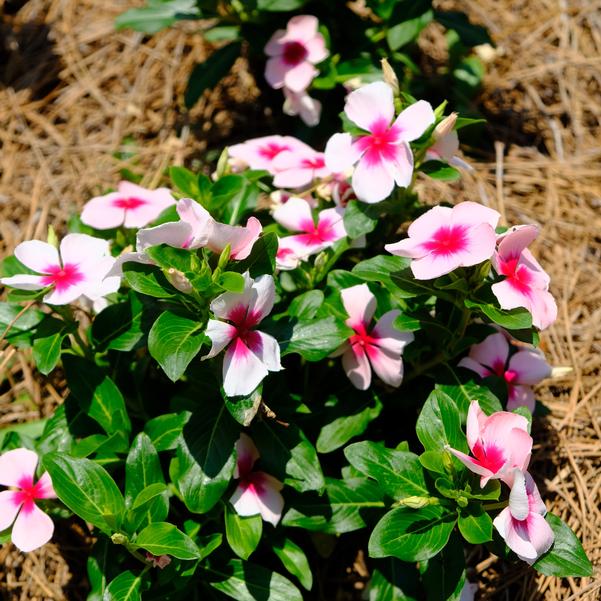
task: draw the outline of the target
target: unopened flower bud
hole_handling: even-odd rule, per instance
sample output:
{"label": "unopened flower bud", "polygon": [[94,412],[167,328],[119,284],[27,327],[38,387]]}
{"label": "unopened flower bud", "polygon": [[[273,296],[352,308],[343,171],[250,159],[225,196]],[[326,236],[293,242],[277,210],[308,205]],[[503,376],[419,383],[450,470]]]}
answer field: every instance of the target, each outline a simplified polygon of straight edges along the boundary
{"label": "unopened flower bud", "polygon": [[121,533],[117,532],[118,533],[114,533],[111,537],[112,542],[115,544],[123,545],[127,543],[129,540],[127,536]]}
{"label": "unopened flower bud", "polygon": [[445,117],[441,122],[437,124],[434,130],[433,135],[434,139],[438,140],[444,137],[453,131],[455,125],[457,120],[458,115],[456,112],[452,112],[449,116]]}
{"label": "unopened flower bud", "polygon": [[381,60],[381,65],[383,73],[383,78],[386,83],[391,87],[395,96],[398,96],[400,92],[400,88],[398,79],[396,74],[386,58]]}
{"label": "unopened flower bud", "polygon": [[427,497],[412,496],[404,498],[398,501],[398,505],[405,506],[414,509],[420,509],[430,504],[431,504],[431,498]]}
{"label": "unopened flower bud", "polygon": [[169,268],[166,272],[166,276],[169,282],[178,290],[183,293],[188,294],[192,291],[192,286],[190,282],[186,276],[182,272],[177,270],[173,268]]}

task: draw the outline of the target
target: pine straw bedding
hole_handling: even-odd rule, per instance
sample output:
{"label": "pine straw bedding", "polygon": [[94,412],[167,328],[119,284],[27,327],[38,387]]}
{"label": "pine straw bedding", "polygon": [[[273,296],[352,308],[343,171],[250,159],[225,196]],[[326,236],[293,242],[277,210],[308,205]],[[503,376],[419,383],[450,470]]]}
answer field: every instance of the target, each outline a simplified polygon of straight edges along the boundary
{"label": "pine straw bedding", "polygon": [[[601,17],[600,4],[586,0],[531,0],[520,4],[506,0],[467,0],[443,4],[463,10],[490,29],[498,46],[489,56],[488,72],[479,103],[491,121],[495,152],[472,161],[476,169],[458,184],[422,183],[424,196],[429,199],[476,200],[500,210],[508,223],[539,223],[543,228],[535,252],[552,276],[552,288],[559,305],[559,320],[542,336],[542,345],[553,365],[567,368],[563,376],[547,381],[537,392],[551,412],[536,424],[533,470],[548,503],[579,535],[596,567],[596,578],[563,580],[538,575],[519,566],[508,570],[495,559],[476,550],[470,558],[471,579],[480,582],[480,599],[522,601],[593,601],[601,597],[601,287]],[[241,62],[224,85],[207,94],[189,114],[182,109],[182,94],[190,67],[207,55],[198,26],[184,24],[148,39],[134,32],[114,32],[112,19],[132,3],[119,0],[29,0],[15,15],[5,14],[0,25],[0,256],[25,239],[44,236],[48,223],[60,227],[79,204],[117,182],[119,169],[132,165],[127,153],[135,147],[135,168],[146,173],[144,184],[158,185],[165,166],[172,164],[195,165],[205,149],[255,127],[257,90]],[[25,557],[6,545],[0,549],[0,593],[8,600],[77,599],[85,597],[81,549],[90,544],[84,530],[75,525],[59,528],[57,541]],[[0,351],[0,426],[46,417],[61,399],[64,388],[60,373],[46,380],[36,373],[27,354],[5,346]],[[436,35],[435,30],[423,33],[424,48]]]}

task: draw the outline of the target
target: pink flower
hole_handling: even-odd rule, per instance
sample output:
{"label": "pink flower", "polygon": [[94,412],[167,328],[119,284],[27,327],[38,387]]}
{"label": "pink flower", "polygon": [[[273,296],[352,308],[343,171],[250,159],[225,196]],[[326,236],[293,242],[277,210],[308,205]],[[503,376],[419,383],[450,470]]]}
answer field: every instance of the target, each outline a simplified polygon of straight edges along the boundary
{"label": "pink flower", "polygon": [[244,275],[245,283],[244,291],[239,294],[228,292],[222,294],[212,301],[210,309],[219,320],[209,319],[207,326],[206,335],[211,339],[212,347],[210,351],[203,359],[212,358],[226,348],[223,366],[224,390],[227,396],[249,395],[267,375],[269,371],[279,371],[283,368],[280,363],[280,350],[277,339],[254,328],[272,311],[275,298],[275,287],[272,275],[263,275],[253,280],[246,271]]}
{"label": "pink flower", "polygon": [[339,208],[326,209],[319,212],[316,224],[313,218],[310,205],[303,198],[293,197],[276,209],[273,214],[274,220],[291,231],[303,232],[296,235],[284,238],[284,246],[289,249],[297,251],[298,256],[305,257],[317,253],[333,244],[347,235],[344,228],[343,219],[344,210]]}
{"label": "pink flower", "polygon": [[36,453],[27,449],[21,448],[6,452],[0,458],[0,485],[11,488],[0,493],[0,531],[6,530],[12,525],[11,541],[23,552],[28,552],[36,549],[47,543],[53,535],[54,527],[52,520],[36,506],[35,501],[45,499],[56,498],[49,474],[45,472],[38,481],[34,483],[35,474],[38,461],[38,457]]}
{"label": "pink flower", "polygon": [[156,556],[150,553],[151,552],[146,552],[146,559],[153,567],[158,568],[162,570],[170,564],[172,560],[168,555],[164,555]]}
{"label": "pink flower", "polygon": [[498,238],[500,242],[497,251],[493,256],[492,263],[495,270],[499,275],[505,276],[504,280],[493,285],[492,290],[503,309],[511,309],[524,306],[531,314],[533,324],[540,329],[544,329],[553,323],[557,316],[557,308],[554,298],[548,291],[550,280],[548,276],[526,247],[538,236],[538,228],[533,225],[515,226]]}
{"label": "pink flower", "polygon": [[282,238],[278,238],[278,250],[276,254],[276,268],[283,271],[288,271],[297,268],[302,261],[307,260],[308,256],[306,247],[295,240],[295,235]]}
{"label": "pink flower", "polygon": [[509,547],[513,551],[523,560],[531,564],[543,554],[550,549],[554,541],[554,534],[550,526],[544,518],[546,512],[546,508],[534,481],[529,473],[516,469],[513,473],[513,481],[509,498],[509,505],[494,519],[493,524]]}
{"label": "pink flower", "polygon": [[411,182],[413,171],[413,157],[409,142],[418,139],[434,121],[435,117],[431,105],[424,101],[419,101],[405,109],[393,122],[395,114],[392,88],[383,82],[374,82],[350,93],[347,97],[344,111],[348,118],[367,133],[353,137],[350,133],[335,134],[328,142],[325,151],[327,167],[334,172],[346,172],[353,164],[358,163],[353,174],[352,185],[359,200],[370,203],[379,202],[391,194],[395,184],[402,187],[408,187]]}
{"label": "pink flower", "polygon": [[401,311],[395,310],[386,312],[370,330],[370,325],[376,309],[376,299],[365,283],[341,290],[342,302],[349,317],[345,323],[356,332],[332,356],[342,355],[342,364],[349,379],[356,388],[364,391],[370,386],[372,368],[382,381],[394,387],[400,386],[403,376],[402,352],[406,345],[413,341],[414,337],[411,332],[399,332],[392,324]]}
{"label": "pink flower", "polygon": [[250,139],[245,142],[231,146],[228,150],[229,156],[239,164],[251,169],[262,170],[266,170],[273,174],[277,173],[272,165],[274,160],[282,151],[299,152],[297,151],[312,152],[312,148],[296,138],[289,136],[274,135]]}
{"label": "pink flower", "polygon": [[324,154],[307,147],[306,149],[300,149],[292,151],[284,151],[278,154],[273,163],[275,174],[273,182],[275,187],[286,188],[299,188],[309,185],[316,179],[329,177],[331,174],[330,170],[326,167]]}
{"label": "pink flower", "polygon": [[93,198],[85,204],[81,216],[82,222],[96,229],[111,229],[123,225],[128,228],[137,228],[146,226],[157,218],[167,208],[176,202],[169,189],[161,188],[154,190],[149,190],[127,181],[121,181],[118,186],[118,191],[101,196]]}
{"label": "pink flower", "polygon": [[531,386],[535,385],[551,374],[551,369],[541,352],[535,349],[528,349],[520,350],[509,357],[510,349],[509,343],[505,334],[499,332],[488,336],[480,343],[472,346],[468,357],[464,357],[458,364],[475,372],[483,378],[494,375],[503,378],[507,385],[508,391],[507,409],[511,410],[524,405],[533,413],[535,406],[535,399]]}
{"label": "pink flower", "polygon": [[240,438],[236,443],[237,463],[233,476],[240,481],[230,500],[230,501],[239,516],[250,516],[260,514],[264,520],[276,526],[280,519],[283,510],[284,500],[280,492],[284,485],[271,475],[261,471],[252,471],[253,465],[260,456],[256,447],[248,435],[241,433]]}
{"label": "pink flower", "polygon": [[496,238],[494,229],[500,216],[498,212],[473,202],[462,202],[452,208],[436,206],[422,215],[411,224],[408,230],[409,237],[394,244],[389,244],[384,247],[392,254],[412,258],[411,269],[416,279],[427,280],[447,274],[458,268],[476,265],[491,258],[494,253]]}
{"label": "pink flower", "polygon": [[270,86],[276,89],[285,87],[293,92],[298,93],[308,88],[318,72],[314,65],[324,60],[329,54],[323,37],[318,31],[318,21],[316,17],[308,15],[299,15],[290,19],[285,30],[277,30],[273,35],[265,47],[265,53],[270,57],[266,63],[265,77]]}
{"label": "pink flower", "polygon": [[305,91],[299,92],[294,92],[285,87],[283,90],[285,97],[283,111],[286,115],[293,116],[299,115],[303,122],[310,127],[316,126],[319,122],[321,113],[322,106],[320,102],[310,96]]}
{"label": "pink flower", "polygon": [[59,252],[52,244],[35,240],[23,242],[15,248],[14,254],[21,263],[36,273],[36,275],[22,274],[0,279],[2,284],[20,289],[33,290],[51,288],[43,299],[47,304],[59,305],[71,303],[83,296],[93,301],[97,300],[103,296],[118,289],[120,281],[118,277],[105,278],[115,261],[110,254],[108,242],[85,234],[69,234],[62,239]]}
{"label": "pink flower", "polygon": [[452,453],[473,472],[480,475],[482,488],[492,478],[505,481],[511,477],[511,473],[514,468],[526,470],[530,457],[533,441],[527,430],[528,424],[527,420],[522,416],[508,412],[501,411],[488,416],[481,410],[477,401],[472,401],[469,408],[467,419],[467,439],[468,445],[474,457],[469,456],[457,450],[451,448],[447,449]]}

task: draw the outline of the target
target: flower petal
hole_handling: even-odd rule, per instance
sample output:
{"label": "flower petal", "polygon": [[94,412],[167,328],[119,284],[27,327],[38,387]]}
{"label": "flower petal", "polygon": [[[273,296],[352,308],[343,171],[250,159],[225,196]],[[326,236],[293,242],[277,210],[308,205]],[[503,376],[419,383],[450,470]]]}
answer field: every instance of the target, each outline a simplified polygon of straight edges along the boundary
{"label": "flower petal", "polygon": [[317,18],[312,15],[298,15],[291,18],[287,23],[286,36],[287,40],[293,40],[301,42],[306,42],[313,39],[318,33],[318,27],[319,23]]}
{"label": "flower petal", "polygon": [[284,62],[280,56],[275,56],[267,60],[265,72],[265,79],[272,88],[276,89],[280,89],[284,86],[285,76],[288,70],[288,65]]}
{"label": "flower petal", "polygon": [[44,276],[24,274],[9,276],[11,277],[0,278],[0,283],[6,286],[24,290],[38,290],[46,287],[43,282]]}
{"label": "flower petal", "polygon": [[58,498],[54,490],[50,476],[48,472],[44,472],[38,481],[36,491],[37,498],[43,499],[52,498]]}
{"label": "flower petal", "polygon": [[347,96],[344,111],[348,118],[362,129],[370,131],[375,123],[384,123],[388,126],[394,117],[394,108],[393,93],[391,87],[383,82],[375,82],[364,86],[352,92]]}
{"label": "flower petal", "polygon": [[421,258],[412,260],[410,267],[415,278],[421,280],[431,280],[451,272],[458,268],[461,264],[460,259],[456,253],[442,254],[431,253]]}
{"label": "flower petal", "polygon": [[47,273],[46,268],[49,266],[55,266],[60,264],[59,255],[57,249],[49,243],[36,240],[21,242],[14,250],[15,257],[24,265],[35,272],[42,273]]}
{"label": "flower petal", "polygon": [[366,390],[369,386],[371,382],[371,367],[362,346],[356,344],[351,346],[342,356],[342,364],[347,376],[353,385],[360,390]]}
{"label": "flower petal", "polygon": [[169,222],[150,228],[140,229],[136,236],[136,248],[138,252],[144,252],[147,248],[161,244],[166,244],[175,248],[181,248],[188,247],[188,243],[192,238],[193,234],[191,225],[183,221]]}
{"label": "flower petal", "polygon": [[50,517],[47,515],[32,502],[24,504],[16,519],[12,529],[11,539],[14,545],[23,552],[30,552],[44,545],[51,539],[54,532],[54,524]]}
{"label": "flower petal", "polygon": [[325,159],[326,165],[333,173],[342,173],[347,171],[358,161],[361,156],[361,151],[357,145],[353,144],[353,140],[351,134],[347,133],[336,133],[328,141],[325,148]]}
{"label": "flower petal", "polygon": [[409,236],[417,241],[422,242],[428,241],[441,226],[450,224],[453,209],[441,206],[436,206],[427,211],[411,223],[408,229]]}
{"label": "flower petal", "polygon": [[252,321],[256,324],[260,323],[265,317],[271,313],[275,300],[275,285],[273,277],[268,274],[260,276],[254,280],[251,288],[250,301],[248,306],[249,310],[248,313],[253,315]]}
{"label": "flower petal", "polygon": [[396,387],[400,386],[403,378],[403,362],[401,356],[388,350],[375,345],[366,345],[365,350],[371,365],[376,374],[382,381],[391,386]]}
{"label": "flower petal", "polygon": [[242,313],[246,315],[251,300],[256,294],[252,288],[254,281],[250,276],[248,272],[244,272],[243,277],[245,282],[243,293],[227,292],[220,295],[213,300],[210,305],[210,309],[217,318],[224,319],[228,319],[233,322],[232,315]]}
{"label": "flower petal", "polygon": [[464,357],[459,361],[458,366],[463,367],[477,373],[480,377],[484,378],[492,375],[492,372],[486,367],[482,365],[473,359],[469,357]]}
{"label": "flower petal", "polygon": [[287,69],[283,78],[284,82],[284,86],[293,92],[298,94],[306,90],[310,85],[313,79],[318,75],[319,71],[308,61],[303,61],[297,65]]}
{"label": "flower petal", "polygon": [[394,355],[401,355],[405,346],[414,340],[414,336],[412,332],[402,332],[395,328],[393,324],[395,320],[400,314],[400,310],[391,310],[382,315],[373,329],[370,334],[371,337],[376,339],[377,346]]}
{"label": "flower petal", "polygon": [[38,455],[33,451],[24,448],[20,448],[5,452],[0,457],[0,485],[10,487],[14,487],[21,488],[21,481],[33,482],[38,461]]}
{"label": "flower petal", "polygon": [[431,105],[427,101],[421,100],[404,109],[396,119],[393,127],[400,130],[401,139],[407,142],[415,140],[421,136],[435,120],[435,116]]}
{"label": "flower petal", "polygon": [[281,225],[289,230],[294,232],[307,231],[311,231],[315,228],[310,205],[307,201],[299,197],[292,197],[274,211],[273,216],[274,220]]}
{"label": "flower petal", "polygon": [[246,226],[235,226],[214,222],[207,246],[214,252],[221,253],[228,244],[230,244],[231,250],[230,255],[232,259],[239,260],[243,260],[249,256],[255,243],[259,237],[262,230],[262,226],[258,219],[254,217],[250,217],[247,222]]}
{"label": "flower petal", "polygon": [[341,290],[341,296],[342,302],[349,317],[346,321],[347,325],[356,330],[363,330],[367,329],[374,315],[377,305],[376,297],[374,295],[366,284],[360,284]]}
{"label": "flower petal", "polygon": [[[60,243],[60,253],[63,264],[70,263],[78,265],[86,277],[90,279],[94,279],[94,268],[104,259],[110,255],[109,241],[83,234],[73,233],[65,236]],[[89,269],[92,273],[85,273]]]}
{"label": "flower petal", "polygon": [[259,452],[251,438],[246,433],[241,433],[239,438],[235,445],[237,456],[237,463],[233,475],[234,480],[242,477],[246,477],[252,470],[253,465],[260,456]]}
{"label": "flower petal", "polygon": [[268,374],[267,368],[263,363],[248,347],[239,337],[228,348],[225,354],[223,366],[223,386],[227,397],[247,395],[253,392],[261,382]]}
{"label": "flower petal", "polygon": [[237,331],[235,327],[227,323],[209,318],[205,334],[211,339],[212,345],[210,352],[206,355],[202,357],[202,360],[208,359],[213,357],[220,353],[235,337],[237,335]]}
{"label": "flower petal", "polygon": [[523,472],[516,468],[513,472],[513,482],[509,497],[509,507],[512,517],[517,520],[522,521],[528,517],[529,511],[528,495],[527,495],[525,479]]}
{"label": "flower petal", "polygon": [[499,332],[488,336],[480,343],[474,345],[470,348],[469,357],[480,364],[489,368],[494,372],[501,373],[505,371],[506,362],[509,355],[509,345],[505,335]]}
{"label": "flower petal", "polygon": [[452,448],[447,449],[464,464],[471,471],[481,476],[480,484],[483,488],[486,484],[494,475],[490,470],[480,465],[477,460],[464,453]]}
{"label": "flower petal", "polygon": [[509,229],[498,238],[499,244],[498,253],[505,259],[519,257],[524,249],[535,240],[539,233],[539,228],[534,225],[522,225],[520,226],[515,226]]}
{"label": "flower petal", "polygon": [[483,224],[488,224],[494,229],[497,225],[500,218],[500,213],[479,203],[469,201],[465,201],[455,205],[452,210],[452,223],[457,224],[477,226]]}
{"label": "flower petal", "polygon": [[5,490],[0,493],[0,532],[1,532],[9,528],[13,523],[22,504],[19,493],[15,491]]}
{"label": "flower petal", "polygon": [[508,398],[506,407],[508,411],[512,411],[520,407],[525,407],[532,413],[534,413],[536,403],[534,393],[530,387],[526,385],[509,385]]}
{"label": "flower petal", "polygon": [[260,338],[261,342],[257,347],[253,347],[253,351],[259,358],[267,368],[268,370],[273,372],[282,370],[283,368],[280,361],[280,347],[278,342],[274,337],[259,331],[255,331],[254,334]]}
{"label": "flower petal", "polygon": [[125,210],[113,204],[113,201],[120,199],[122,195],[116,191],[105,195],[93,198],[86,203],[83,208],[80,216],[82,223],[99,230],[112,229],[118,227],[123,224],[125,216]]}
{"label": "flower petal", "polygon": [[257,502],[261,516],[266,521],[276,526],[281,517],[284,505],[284,499],[279,491],[283,488],[283,484],[278,480],[272,476],[260,471],[252,474],[251,478],[257,493]]}
{"label": "flower petal", "polygon": [[516,382],[520,384],[535,385],[551,375],[551,368],[540,351],[534,350],[522,350],[513,355],[509,362],[509,369],[516,373]]}
{"label": "flower petal", "polygon": [[371,161],[364,155],[359,161],[353,173],[352,180],[352,186],[358,199],[367,203],[377,203],[387,198],[391,193],[394,188],[395,182],[395,178],[388,165],[381,161]]}
{"label": "flower petal", "polygon": [[554,541],[554,534],[549,524],[541,514],[530,514],[528,522],[528,531],[531,543],[536,553],[535,560],[550,549]]}

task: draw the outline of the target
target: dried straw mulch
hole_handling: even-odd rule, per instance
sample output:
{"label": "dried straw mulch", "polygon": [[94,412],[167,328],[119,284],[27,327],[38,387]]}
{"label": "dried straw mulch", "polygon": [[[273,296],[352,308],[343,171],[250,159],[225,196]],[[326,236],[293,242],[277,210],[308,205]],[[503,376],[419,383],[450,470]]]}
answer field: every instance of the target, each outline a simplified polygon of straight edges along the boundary
{"label": "dried straw mulch", "polygon": [[[539,576],[524,567],[506,569],[493,557],[472,555],[470,577],[480,582],[480,599],[516,601],[592,601],[601,598],[601,382],[599,375],[601,364],[601,145],[599,141],[601,108],[601,5],[591,0],[531,0],[519,4],[508,0],[467,0],[452,3],[489,28],[498,46],[491,59],[480,103],[490,120],[495,152],[474,162],[476,170],[458,185],[424,184],[424,193],[432,199],[473,199],[499,209],[509,223],[538,223],[543,229],[535,250],[553,278],[552,288],[559,305],[559,320],[542,336],[542,346],[554,365],[570,368],[570,372],[539,387],[539,396],[551,412],[537,423],[533,470],[550,508],[560,514],[577,531],[596,566],[596,576],[588,579],[559,579]],[[257,94],[242,64],[224,85],[208,94],[190,114],[182,110],[182,92],[192,65],[207,53],[197,26],[184,25],[148,38],[132,32],[115,32],[111,20],[129,4],[119,0],[30,0],[15,14],[16,0],[5,1],[0,33],[0,256],[23,239],[44,237],[48,223],[62,229],[70,213],[89,197],[116,183],[119,169],[128,166],[145,173],[145,184],[156,185],[168,164],[194,164],[205,148],[251,125],[245,115]],[[66,545],[51,545],[25,559],[8,546],[0,549],[0,591],[7,599],[24,600],[81,598],[80,573],[70,557],[72,541]],[[44,417],[60,399],[61,379],[41,379],[31,367],[28,355],[6,347],[0,350],[0,426]]]}

